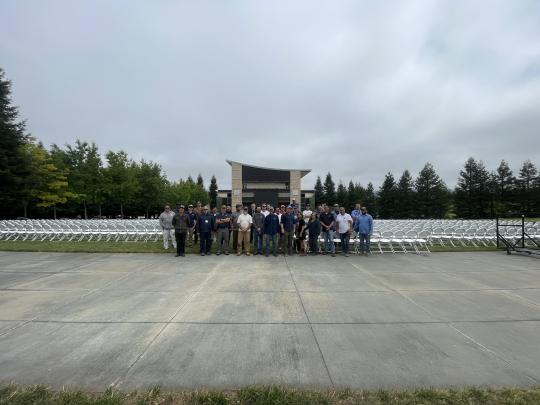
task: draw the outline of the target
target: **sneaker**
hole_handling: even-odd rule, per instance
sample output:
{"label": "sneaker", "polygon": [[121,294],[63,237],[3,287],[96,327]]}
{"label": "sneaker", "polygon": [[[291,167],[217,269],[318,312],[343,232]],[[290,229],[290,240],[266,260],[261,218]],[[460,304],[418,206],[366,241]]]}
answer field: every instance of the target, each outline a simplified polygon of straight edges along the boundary
{"label": "sneaker", "polygon": [[246,256],[250,256],[251,255],[248,251],[246,254]]}
{"label": "sneaker", "polygon": [[238,251],[237,256],[241,256],[241,253],[239,252]]}
{"label": "sneaker", "polygon": [[221,255],[221,252],[217,252],[216,255],[217,256]]}
{"label": "sneaker", "polygon": [[344,254],[344,257],[349,257],[349,255],[348,254]]}
{"label": "sneaker", "polygon": [[175,257],[178,257],[182,255],[176,254]]}
{"label": "sneaker", "polygon": [[200,256],[205,256],[205,253],[201,253]]}

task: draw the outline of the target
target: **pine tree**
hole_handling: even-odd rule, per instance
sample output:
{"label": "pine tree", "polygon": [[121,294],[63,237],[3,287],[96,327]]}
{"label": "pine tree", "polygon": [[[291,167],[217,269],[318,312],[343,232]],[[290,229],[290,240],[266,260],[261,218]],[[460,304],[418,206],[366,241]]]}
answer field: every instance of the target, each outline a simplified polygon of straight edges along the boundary
{"label": "pine tree", "polygon": [[405,170],[402,175],[397,185],[397,189],[396,198],[397,199],[396,216],[398,218],[412,218],[414,215],[414,205],[415,199],[414,182],[408,170]]}
{"label": "pine tree", "polygon": [[497,169],[495,174],[496,188],[495,201],[497,213],[506,213],[512,209],[515,198],[515,192],[514,188],[515,180],[513,173],[506,161],[503,159]]}
{"label": "pine tree", "polygon": [[29,163],[25,158],[24,153],[23,146],[29,143],[31,139],[25,132],[25,125],[24,121],[18,121],[18,108],[11,104],[11,82],[6,79],[4,71],[0,68],[0,182],[0,218],[13,211],[13,203],[17,201],[23,184],[25,183],[25,177],[31,175]]}
{"label": "pine tree", "polygon": [[519,186],[519,198],[521,207],[523,214],[529,216],[536,212],[540,209],[540,203],[538,200],[538,185],[537,187],[538,179],[538,171],[535,165],[530,160],[526,160],[523,164],[520,170],[517,182]]}
{"label": "pine tree", "polygon": [[396,198],[397,188],[394,177],[390,171],[385,176],[383,183],[380,188],[378,194],[378,204],[379,213],[380,217],[384,219],[391,218],[395,218],[396,214],[397,203]]}
{"label": "pine tree", "polygon": [[217,194],[218,188],[217,181],[215,175],[212,175],[212,176],[209,188],[209,195],[210,205],[212,208],[217,206]]}
{"label": "pine tree", "polygon": [[198,185],[204,189],[204,182],[201,174],[199,172],[197,179],[197,185]]}
{"label": "pine tree", "polygon": [[346,199],[345,206],[346,211],[350,212],[353,208],[354,210],[354,206],[356,199],[356,194],[357,194],[355,186],[352,180],[350,180],[348,186],[347,191],[347,195]]}
{"label": "pine tree", "polygon": [[423,218],[443,218],[447,215],[450,199],[450,194],[443,180],[439,177],[431,163],[427,162],[420,172],[415,182],[416,198],[416,216]]}
{"label": "pine tree", "polygon": [[328,205],[332,205],[336,203],[336,197],[335,184],[332,179],[331,173],[329,172],[328,172],[325,179],[324,186],[324,197],[325,201]]}
{"label": "pine tree", "polygon": [[489,190],[489,173],[481,161],[477,161],[471,156],[464,165],[464,169],[460,171],[460,176],[455,191],[455,204],[458,216],[466,218],[484,218],[489,216],[489,203],[490,199]]}
{"label": "pine tree", "polygon": [[370,212],[373,217],[378,216],[377,198],[376,198],[374,186],[373,186],[372,182],[369,182],[365,190],[365,195],[362,201],[361,202],[362,206],[367,208],[368,212]]}
{"label": "pine tree", "polygon": [[347,190],[341,180],[338,185],[336,197],[337,202],[341,208],[341,206],[347,207],[347,199],[348,195]]}
{"label": "pine tree", "polygon": [[324,202],[324,190],[322,182],[320,176],[317,176],[317,179],[314,188],[314,194],[315,204],[317,205]]}

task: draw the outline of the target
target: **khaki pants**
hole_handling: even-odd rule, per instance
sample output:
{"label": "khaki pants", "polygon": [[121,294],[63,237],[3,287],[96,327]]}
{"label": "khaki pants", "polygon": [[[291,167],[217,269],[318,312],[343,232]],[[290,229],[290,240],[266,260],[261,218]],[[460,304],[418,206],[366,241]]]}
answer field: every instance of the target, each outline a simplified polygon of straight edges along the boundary
{"label": "khaki pants", "polygon": [[250,235],[250,230],[238,230],[238,248],[237,252],[242,254],[242,242],[244,245],[244,249],[247,255],[250,251],[250,241],[249,243]]}

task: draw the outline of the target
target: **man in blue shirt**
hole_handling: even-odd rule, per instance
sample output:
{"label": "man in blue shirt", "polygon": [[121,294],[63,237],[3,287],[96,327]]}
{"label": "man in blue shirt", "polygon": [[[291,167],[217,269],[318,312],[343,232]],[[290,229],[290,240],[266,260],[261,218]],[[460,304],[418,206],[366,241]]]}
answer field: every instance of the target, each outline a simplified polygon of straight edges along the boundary
{"label": "man in blue shirt", "polygon": [[361,208],[362,213],[357,219],[355,223],[354,227],[358,234],[360,245],[360,254],[367,256],[370,252],[370,238],[372,234],[373,230],[373,219],[371,215],[367,213],[366,206]]}
{"label": "man in blue shirt", "polygon": [[270,240],[272,243],[272,252],[273,256],[277,256],[276,251],[277,236],[279,232],[280,223],[278,217],[275,213],[273,207],[269,207],[269,214],[265,217],[264,222],[263,228],[265,243],[265,256],[268,257],[269,255],[269,250]]}
{"label": "man in blue shirt", "polygon": [[281,219],[281,228],[283,235],[284,240],[283,245],[284,249],[284,256],[292,255],[293,241],[294,233],[295,229],[295,225],[297,221],[296,217],[293,213],[293,209],[290,204],[286,209],[286,213],[282,214]]}

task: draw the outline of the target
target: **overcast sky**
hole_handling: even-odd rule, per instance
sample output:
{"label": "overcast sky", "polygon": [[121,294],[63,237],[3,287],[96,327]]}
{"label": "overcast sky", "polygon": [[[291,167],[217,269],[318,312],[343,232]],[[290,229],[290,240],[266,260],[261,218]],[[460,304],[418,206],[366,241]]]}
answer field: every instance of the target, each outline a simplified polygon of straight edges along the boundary
{"label": "overcast sky", "polygon": [[72,143],[76,138],[96,142],[102,151],[123,149],[137,161],[142,158],[160,163],[171,180],[201,172],[206,182],[215,173],[220,188],[230,188],[229,159],[267,167],[313,169],[301,185],[311,189],[317,176],[331,172],[335,180],[373,182],[377,188],[388,170],[398,177],[406,167],[415,175],[429,160],[449,186],[454,186],[460,169],[469,155],[482,160],[492,169],[505,157],[515,172],[526,158],[540,165],[540,0],[433,1],[219,1],[98,1],[0,0],[0,65],[13,83],[13,97],[30,132],[46,145]]}

